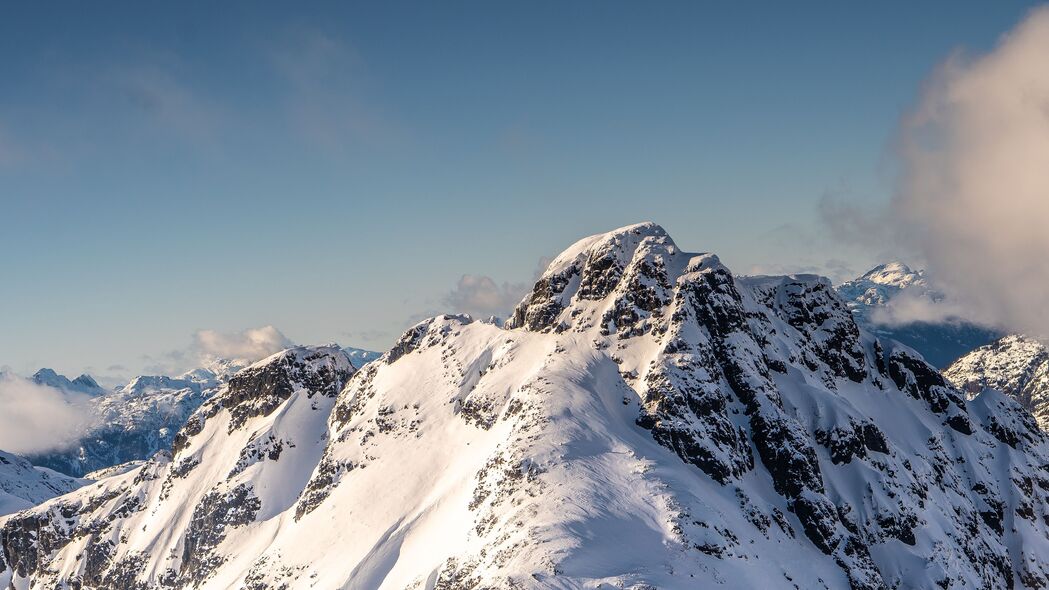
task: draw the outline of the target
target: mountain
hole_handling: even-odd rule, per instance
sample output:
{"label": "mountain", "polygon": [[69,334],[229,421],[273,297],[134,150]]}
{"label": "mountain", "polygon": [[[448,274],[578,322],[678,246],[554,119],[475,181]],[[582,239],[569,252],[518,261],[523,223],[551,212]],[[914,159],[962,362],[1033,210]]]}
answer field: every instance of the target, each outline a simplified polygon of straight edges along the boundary
{"label": "mountain", "polygon": [[89,375],[83,374],[72,381],[63,375],[57,374],[54,370],[47,368],[42,368],[33,375],[31,379],[35,384],[49,386],[70,393],[80,393],[92,396],[103,395],[107,390],[101,386]]}
{"label": "mountain", "polygon": [[342,349],[354,365],[356,367],[361,367],[369,362],[373,361],[381,357],[382,353],[351,347],[344,347]]}
{"label": "mountain", "polygon": [[892,262],[874,267],[862,276],[837,286],[836,290],[854,312],[858,324],[877,335],[894,339],[920,352],[925,359],[936,367],[945,367],[954,360],[974,349],[989,343],[1002,336],[999,332],[956,317],[949,317],[940,321],[922,321],[893,317],[893,304],[904,298],[917,305],[932,306],[944,303],[944,295],[930,286],[923,271],[914,271],[901,262]]}
{"label": "mountain", "polygon": [[1040,341],[1021,335],[1010,335],[975,350],[952,363],[944,372],[944,376],[956,386],[970,395],[976,395],[986,388],[992,388],[1013,397],[1020,405],[1031,411],[1043,430],[1049,430],[1049,351]]}
{"label": "mountain", "polygon": [[504,327],[457,316],[436,316],[409,329],[383,357],[356,370],[337,347],[292,348],[240,371],[198,409],[177,436],[170,456],[160,454],[138,467],[0,520],[0,586],[112,589],[244,588],[451,589],[482,588],[1036,588],[1049,586],[1049,441],[1026,411],[1010,398],[990,390],[968,399],[911,350],[865,332],[827,280],[812,275],[736,278],[714,255],[683,253],[659,226],[642,223],[579,241],[554,260]]}
{"label": "mountain", "polygon": [[[88,473],[133,461],[150,459],[156,452],[170,449],[177,433],[197,408],[218,391],[229,375],[202,368],[178,377],[153,375],[136,377],[127,384],[111,392],[91,398],[88,407],[91,414],[90,426],[75,444],[66,449],[27,456],[34,463],[74,477],[86,477]],[[243,362],[230,367],[244,367]],[[217,370],[226,370],[224,365]]]}
{"label": "mountain", "polygon": [[0,451],[0,515],[8,514],[32,507],[47,500],[74,490],[84,485],[85,481],[74,479],[44,468],[34,466],[25,458],[9,453]]}

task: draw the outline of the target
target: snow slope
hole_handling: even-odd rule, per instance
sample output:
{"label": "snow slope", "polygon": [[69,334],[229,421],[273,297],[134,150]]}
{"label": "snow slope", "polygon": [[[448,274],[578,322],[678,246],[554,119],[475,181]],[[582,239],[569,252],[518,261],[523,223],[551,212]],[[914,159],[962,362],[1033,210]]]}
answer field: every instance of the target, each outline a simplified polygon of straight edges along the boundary
{"label": "snow slope", "polygon": [[45,468],[35,467],[25,458],[9,453],[0,451],[0,515],[16,512],[33,506],[76,489],[88,482],[68,477]]}
{"label": "snow slope", "polygon": [[343,352],[333,347],[291,349],[243,370],[197,411],[177,437],[172,454],[0,521],[0,585],[99,588],[426,588],[1034,588],[1049,585],[1049,446],[1031,417],[1011,399],[990,390],[968,400],[907,349],[862,332],[827,280],[813,276],[735,278],[713,255],[682,253],[658,225],[640,224],[582,240],[556,258],[504,327],[443,315],[413,326],[382,358],[355,371]]}
{"label": "snow slope", "polygon": [[937,367],[944,367],[961,356],[1000,337],[1000,333],[956,317],[948,317],[942,320],[908,320],[896,317],[890,310],[903,299],[909,299],[912,306],[934,308],[938,305],[943,305],[944,295],[931,287],[922,270],[914,271],[901,262],[891,262],[877,266],[860,277],[837,286],[836,291],[849,305],[861,326],[882,337],[894,339],[920,352],[925,359]]}
{"label": "snow slope", "polygon": [[1021,335],[1008,335],[989,345],[978,348],[954,362],[944,372],[944,376],[956,386],[971,395],[976,395],[986,388],[994,389],[1012,397],[1021,405],[1032,412],[1043,430],[1049,429],[1049,351],[1040,341]]}

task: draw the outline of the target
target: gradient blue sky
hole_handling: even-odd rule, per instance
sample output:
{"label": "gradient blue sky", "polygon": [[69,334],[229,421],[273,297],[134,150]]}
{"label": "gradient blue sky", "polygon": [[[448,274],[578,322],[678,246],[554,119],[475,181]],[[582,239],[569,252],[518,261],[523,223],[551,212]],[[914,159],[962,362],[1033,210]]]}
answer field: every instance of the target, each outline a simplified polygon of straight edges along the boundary
{"label": "gradient blue sky", "polygon": [[0,364],[24,373],[44,364],[66,372],[132,373],[189,344],[197,329],[231,332],[271,323],[299,343],[329,341],[382,349],[420,315],[469,306],[480,279],[456,287],[463,274],[491,277],[503,295],[532,280],[538,264],[579,237],[645,219],[663,224],[683,249],[716,252],[737,272],[816,269],[832,274],[859,272],[879,256],[834,245],[822,237],[816,208],[826,194],[872,204],[887,199],[893,185],[889,148],[897,123],[934,67],[957,48],[984,51],[1031,6],[1020,2],[645,3],[641,2],[559,2],[332,3],[295,11],[288,3],[126,3],[9,3],[0,22]]}

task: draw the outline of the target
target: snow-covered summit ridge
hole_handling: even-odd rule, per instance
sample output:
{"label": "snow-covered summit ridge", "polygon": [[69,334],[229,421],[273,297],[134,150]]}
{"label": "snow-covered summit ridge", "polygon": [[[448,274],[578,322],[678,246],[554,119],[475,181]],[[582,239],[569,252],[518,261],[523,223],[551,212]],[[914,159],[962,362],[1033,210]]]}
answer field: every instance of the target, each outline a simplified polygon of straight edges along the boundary
{"label": "snow-covered summit ridge", "polygon": [[991,390],[968,400],[909,349],[865,332],[827,282],[817,277],[736,277],[712,255],[682,253],[662,230],[645,223],[586,239],[559,256],[510,318],[507,329],[463,316],[437,316],[410,328],[389,352],[349,375],[333,350],[281,355],[239,373],[197,411],[180,433],[172,454],[0,522],[0,585],[107,589],[270,588],[426,589],[497,588],[910,588],[1037,587],[1049,584],[1048,453],[1046,438],[1018,404]]}
{"label": "snow-covered summit ridge", "polygon": [[895,286],[902,289],[918,284],[925,284],[924,271],[922,270],[915,271],[905,264],[898,261],[894,261],[879,265],[870,270],[860,277],[860,280],[866,280],[876,284]]}
{"label": "snow-covered summit ridge", "polygon": [[893,298],[906,289],[912,295],[932,300],[941,299],[942,295],[930,287],[923,271],[915,271],[901,262],[890,262],[876,266],[859,277],[841,284],[837,289],[840,295],[861,313],[867,313],[870,308],[887,305]]}

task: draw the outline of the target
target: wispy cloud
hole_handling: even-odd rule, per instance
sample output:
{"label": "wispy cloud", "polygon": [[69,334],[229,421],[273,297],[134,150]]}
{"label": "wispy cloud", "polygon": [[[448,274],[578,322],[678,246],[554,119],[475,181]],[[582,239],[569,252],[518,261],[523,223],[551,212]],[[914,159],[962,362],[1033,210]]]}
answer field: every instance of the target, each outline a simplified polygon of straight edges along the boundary
{"label": "wispy cloud", "polygon": [[178,74],[179,68],[157,61],[117,65],[110,67],[104,81],[109,87],[103,89],[103,95],[113,91],[131,108],[131,112],[139,114],[144,122],[155,129],[197,142],[213,142],[225,121],[217,101]]}
{"label": "wispy cloud", "polygon": [[0,169],[12,167],[22,163],[25,159],[25,154],[24,147],[19,144],[12,135],[0,121]]}
{"label": "wispy cloud", "polygon": [[488,276],[467,274],[462,276],[453,290],[446,295],[443,302],[447,305],[450,310],[459,313],[467,313],[478,318],[484,318],[490,316],[506,317],[522,299],[531,287],[531,284],[504,282],[500,284]]}
{"label": "wispy cloud", "polygon": [[370,145],[395,143],[404,139],[403,130],[395,124],[369,95],[369,76],[365,60],[351,45],[319,31],[299,29],[285,36],[282,42],[271,51],[271,63],[283,86],[286,111],[293,130],[310,142],[328,149],[341,150],[364,143]]}

